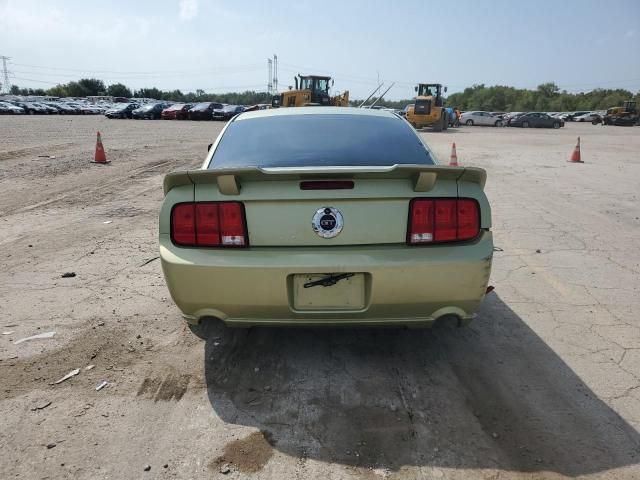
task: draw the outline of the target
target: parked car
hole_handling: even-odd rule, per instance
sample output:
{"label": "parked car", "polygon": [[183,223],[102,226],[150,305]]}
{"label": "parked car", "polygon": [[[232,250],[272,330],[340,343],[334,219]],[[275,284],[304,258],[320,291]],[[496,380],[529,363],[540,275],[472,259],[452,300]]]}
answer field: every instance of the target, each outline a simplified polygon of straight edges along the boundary
{"label": "parked car", "polygon": [[133,110],[139,108],[139,104],[133,103],[124,103],[120,104],[116,104],[113,108],[106,110],[105,115],[106,117],[111,119],[116,118],[126,119],[127,118],[132,118],[132,114]]}
{"label": "parked car", "polygon": [[568,113],[563,119],[563,120],[568,121],[574,121],[576,117],[586,114],[591,112],[585,111],[575,111],[577,112]]}
{"label": "parked car", "polygon": [[189,110],[192,106],[192,104],[184,103],[178,103],[170,106],[164,109],[161,113],[161,119],[170,119],[183,120],[187,119]]}
{"label": "parked car", "polygon": [[597,118],[601,118],[601,117],[598,113],[594,112],[590,112],[588,113],[574,117],[573,121],[578,122],[591,122],[595,119]]}
{"label": "parked car", "polygon": [[49,114],[59,114],[59,110],[56,108],[41,102],[31,102],[32,104],[37,106],[43,109]]}
{"label": "parked car", "polygon": [[137,119],[150,119],[152,120],[161,118],[162,111],[167,107],[167,103],[150,103],[142,106],[132,112],[132,118]]}
{"label": "parked car", "polygon": [[259,110],[263,110],[272,108],[272,104],[256,104],[248,107],[244,107],[244,112],[254,111]]}
{"label": "parked car", "polygon": [[0,102],[0,114],[24,114],[25,110],[22,108],[13,104],[7,102],[1,101]]}
{"label": "parked car", "polygon": [[469,126],[477,125],[490,126],[494,126],[499,127],[503,125],[503,121],[500,117],[492,115],[491,113],[484,111],[469,111],[463,113],[460,118],[460,123]]}
{"label": "parked car", "polygon": [[57,109],[59,114],[77,114],[76,109],[70,106],[63,103],[55,102],[43,102],[47,105],[56,109]]}
{"label": "parked car", "polygon": [[203,103],[199,103],[193,106],[188,112],[188,118],[191,120],[211,120],[214,109],[222,109],[225,105],[220,103],[205,102]]}
{"label": "parked car", "polygon": [[227,105],[220,109],[215,109],[212,116],[213,120],[222,120],[224,121],[229,120],[238,114],[243,112],[245,108],[244,106],[234,105]]}
{"label": "parked car", "polygon": [[208,322],[222,326],[294,325],[299,326],[392,325],[428,326],[440,319],[453,318],[464,324],[470,322],[486,293],[493,253],[490,206],[483,190],[487,173],[480,168],[439,165],[430,149],[406,121],[389,112],[369,109],[326,107],[262,110],[236,115],[214,142],[200,170],[167,174],[164,180],[165,196],[158,219],[161,266],[172,297],[189,323]]}
{"label": "parked car", "polygon": [[100,114],[105,113],[105,109],[99,106],[91,104],[84,104],[80,106],[82,113],[86,115],[89,114]]}
{"label": "parked car", "polygon": [[514,127],[521,127],[525,128],[532,127],[553,128],[556,129],[564,126],[565,122],[561,119],[549,116],[548,114],[539,112],[528,112],[520,115],[514,118],[509,119],[508,125]]}
{"label": "parked car", "polygon": [[48,114],[49,112],[47,109],[35,103],[31,102],[13,101],[12,104],[19,107],[23,109],[25,113],[33,115],[34,114]]}
{"label": "parked car", "polygon": [[65,102],[65,105],[70,108],[73,109],[75,114],[82,114],[84,113],[83,110],[80,105],[73,102]]}

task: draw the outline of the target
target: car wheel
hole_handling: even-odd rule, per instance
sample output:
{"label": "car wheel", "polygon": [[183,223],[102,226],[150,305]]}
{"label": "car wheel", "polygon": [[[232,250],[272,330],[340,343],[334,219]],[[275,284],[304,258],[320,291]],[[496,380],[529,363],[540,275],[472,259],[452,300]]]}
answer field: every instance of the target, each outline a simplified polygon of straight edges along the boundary
{"label": "car wheel", "polygon": [[503,125],[502,121],[500,120],[499,120],[495,122],[495,127],[502,127]]}
{"label": "car wheel", "polygon": [[468,126],[473,126],[474,124],[473,120],[468,120],[464,123]]}
{"label": "car wheel", "polygon": [[556,129],[560,128],[560,123],[558,122],[554,122],[553,124],[553,128]]}
{"label": "car wheel", "polygon": [[522,127],[525,128],[529,128],[529,122],[527,121],[523,121],[522,123]]}

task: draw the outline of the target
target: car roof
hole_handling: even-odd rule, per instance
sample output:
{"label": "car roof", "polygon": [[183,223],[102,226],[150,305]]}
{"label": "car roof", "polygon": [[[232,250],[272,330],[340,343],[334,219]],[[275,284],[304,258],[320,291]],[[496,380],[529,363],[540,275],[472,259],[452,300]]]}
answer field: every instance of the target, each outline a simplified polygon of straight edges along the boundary
{"label": "car roof", "polygon": [[250,112],[245,112],[235,117],[234,121],[240,121],[264,117],[288,116],[305,115],[359,115],[371,117],[377,117],[398,118],[396,114],[385,110],[367,109],[352,107],[337,107],[311,106],[309,107],[277,108],[273,109],[257,110]]}

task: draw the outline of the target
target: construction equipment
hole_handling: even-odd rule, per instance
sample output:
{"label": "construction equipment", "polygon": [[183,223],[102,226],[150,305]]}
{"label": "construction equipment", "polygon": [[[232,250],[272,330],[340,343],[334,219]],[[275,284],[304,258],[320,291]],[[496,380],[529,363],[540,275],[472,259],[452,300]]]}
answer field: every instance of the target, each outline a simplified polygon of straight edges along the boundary
{"label": "construction equipment", "polygon": [[603,118],[597,118],[592,121],[593,125],[600,123],[604,125],[627,126],[637,125],[640,120],[640,116],[637,109],[635,101],[624,101],[622,107],[617,107],[609,108]]}
{"label": "construction equipment", "polygon": [[414,104],[409,105],[405,117],[409,123],[417,129],[430,126],[436,131],[447,130],[449,123],[448,114],[444,107],[444,102],[442,97],[442,93],[447,91],[447,87],[444,87],[440,84],[432,84],[422,83],[415,87],[417,94]]}
{"label": "construction equipment", "polygon": [[331,77],[327,76],[308,75],[304,76],[299,74],[295,78],[295,88],[290,86],[289,90],[277,95],[272,98],[272,108],[285,107],[318,106],[349,106],[349,92],[346,91],[333,97],[329,95],[329,88],[334,85]]}

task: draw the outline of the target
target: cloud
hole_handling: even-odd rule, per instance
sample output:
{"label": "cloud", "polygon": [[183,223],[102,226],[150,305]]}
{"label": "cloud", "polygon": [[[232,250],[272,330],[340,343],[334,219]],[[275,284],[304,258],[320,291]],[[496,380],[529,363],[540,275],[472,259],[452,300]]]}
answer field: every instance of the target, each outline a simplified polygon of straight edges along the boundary
{"label": "cloud", "polygon": [[188,21],[194,19],[198,12],[198,0],[179,0],[180,15],[180,19],[184,21]]}
{"label": "cloud", "polygon": [[632,30],[628,30],[625,34],[626,39],[627,38],[631,38],[635,36],[636,32],[636,30],[634,29],[630,29]]}

